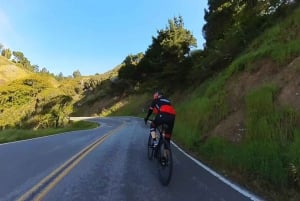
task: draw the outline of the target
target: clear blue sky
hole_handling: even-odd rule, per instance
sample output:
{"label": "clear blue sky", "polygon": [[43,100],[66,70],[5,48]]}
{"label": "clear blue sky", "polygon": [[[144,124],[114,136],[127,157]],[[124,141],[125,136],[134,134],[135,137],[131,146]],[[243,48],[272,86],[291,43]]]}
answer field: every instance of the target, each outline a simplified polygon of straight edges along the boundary
{"label": "clear blue sky", "polygon": [[157,37],[157,30],[164,29],[168,26],[168,20],[180,15],[183,17],[185,28],[191,31],[197,40],[198,48],[202,49],[204,41],[202,34],[202,28],[204,24],[204,10],[207,6],[207,1],[201,0],[122,0],[118,1],[114,0],[105,1],[97,0],[0,0],[0,43],[14,51],[21,51],[33,65],[39,65],[40,69],[46,67],[51,73],[58,74],[62,72],[64,76],[72,75],[75,70],[79,70],[82,75],[93,75],[97,73],[103,73],[112,69],[119,64],[130,54],[136,54],[140,52],[145,52],[152,41],[152,36]]}

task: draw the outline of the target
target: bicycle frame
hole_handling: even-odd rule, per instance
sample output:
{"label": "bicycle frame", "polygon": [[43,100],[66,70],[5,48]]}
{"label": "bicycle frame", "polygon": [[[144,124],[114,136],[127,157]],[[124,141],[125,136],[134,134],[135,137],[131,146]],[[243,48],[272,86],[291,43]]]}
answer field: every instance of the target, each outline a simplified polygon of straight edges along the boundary
{"label": "bicycle frame", "polygon": [[[148,143],[148,159],[152,161],[153,155],[157,162],[158,166],[159,178],[162,184],[164,185],[168,185],[171,179],[173,166],[172,154],[170,144],[165,138],[164,134],[166,129],[168,125],[164,124],[163,124],[159,126],[158,125],[156,133],[157,132],[158,132],[159,140],[158,144],[156,147],[152,147],[152,138],[151,134],[149,134]],[[153,119],[151,122],[152,123]]]}

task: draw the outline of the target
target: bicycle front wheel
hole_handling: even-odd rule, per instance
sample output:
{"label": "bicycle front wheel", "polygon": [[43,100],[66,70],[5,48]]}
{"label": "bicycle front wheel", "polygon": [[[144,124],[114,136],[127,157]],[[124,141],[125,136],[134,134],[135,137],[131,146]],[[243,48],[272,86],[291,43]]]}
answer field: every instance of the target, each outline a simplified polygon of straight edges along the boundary
{"label": "bicycle front wheel", "polygon": [[168,185],[170,181],[172,176],[173,166],[173,162],[171,149],[170,144],[166,141],[164,140],[160,143],[159,148],[158,166],[159,178],[160,180],[163,185]]}

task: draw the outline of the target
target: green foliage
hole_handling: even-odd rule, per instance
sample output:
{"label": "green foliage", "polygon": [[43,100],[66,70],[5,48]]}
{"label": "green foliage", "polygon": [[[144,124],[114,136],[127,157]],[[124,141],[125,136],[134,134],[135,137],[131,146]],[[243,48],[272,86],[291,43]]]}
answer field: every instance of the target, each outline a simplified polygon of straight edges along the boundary
{"label": "green foliage", "polygon": [[[266,85],[249,93],[246,97],[247,121],[247,143],[245,143],[245,154],[249,154],[241,161],[245,162],[244,166],[249,168],[256,173],[269,180],[277,185],[286,185],[288,182],[288,173],[287,169],[288,165],[287,161],[292,160],[294,164],[297,159],[288,159],[286,152],[289,149],[292,154],[296,149],[298,140],[298,136],[295,137],[295,133],[299,120],[299,114],[291,108],[287,108],[275,106],[275,98],[277,87],[273,85]],[[292,142],[292,148],[290,146]]]}
{"label": "green foliage", "polygon": [[122,79],[132,82],[132,85],[135,85],[135,83],[141,81],[141,70],[138,65],[144,56],[144,54],[143,53],[139,53],[135,55],[128,55],[123,62],[123,67],[122,65],[119,71],[119,78]]}
{"label": "green foliage", "polygon": [[226,159],[227,158],[223,158],[229,155],[225,153],[229,151],[230,147],[229,143],[227,142],[222,138],[218,136],[213,136],[207,140],[205,144],[202,144],[199,148],[201,149],[201,153],[204,154],[204,157],[215,160],[219,161],[220,163],[224,163]]}
{"label": "green foliage", "polygon": [[109,116],[107,115],[114,116],[123,116],[125,115],[145,117],[145,116],[148,111],[149,101],[149,97],[151,97],[151,94],[145,93],[144,94],[134,95],[132,95],[128,97],[120,102],[116,103],[110,110],[109,113],[103,114],[101,115],[105,116]]}
{"label": "green foliage", "polygon": [[1,108],[9,108],[13,105],[21,105],[27,102],[31,99],[31,97],[35,96],[35,92],[31,90],[31,87],[22,85],[18,87],[11,85],[6,88],[2,88],[0,92],[1,96],[0,102],[1,104]]}
{"label": "green foliage", "polygon": [[275,44],[271,47],[278,50],[279,51],[272,51],[270,54],[274,60],[278,62],[280,64],[285,64],[292,59],[299,55],[300,51],[300,39],[298,40],[290,41],[284,44]]}
{"label": "green foliage", "polygon": [[224,30],[229,27],[232,23],[233,19],[233,12],[234,12],[233,8],[232,3],[228,3],[224,0],[220,1],[209,0],[208,3],[208,10],[205,11],[205,14],[204,19],[208,22],[204,25],[203,30],[206,41],[206,43],[208,47],[212,47],[215,40],[216,41],[224,38]]}
{"label": "green foliage", "polygon": [[60,72],[56,77],[57,80],[60,81],[64,79],[64,76],[62,72]]}
{"label": "green foliage", "polygon": [[285,163],[284,153],[277,142],[259,138],[243,145],[240,150],[240,154],[238,162],[240,167],[243,167],[247,172],[260,178],[271,182],[279,186],[286,186],[287,184],[288,174],[287,167]]}
{"label": "green foliage", "polygon": [[272,121],[274,117],[275,109],[274,101],[277,88],[273,85],[266,85],[249,93],[246,97],[247,124],[247,136],[250,140],[259,139],[271,140],[274,130],[272,126]]}
{"label": "green foliage", "polygon": [[[101,80],[99,80],[95,78],[89,78],[88,80],[84,80],[83,85],[83,91],[93,91],[97,89],[97,87],[101,85]],[[76,93],[78,94],[80,93],[80,89],[76,88],[75,89]]]}
{"label": "green foliage", "polygon": [[73,72],[73,76],[74,78],[81,77],[81,74],[79,70],[77,70]]}
{"label": "green foliage", "polygon": [[[246,137],[246,141],[239,145],[234,145],[227,142],[221,137],[211,137],[205,140],[206,134],[218,124],[219,120],[225,117],[228,113],[226,108],[225,95],[219,92],[210,98],[204,95],[210,88],[211,83],[207,83],[206,87],[197,92],[197,95],[190,95],[194,98],[188,98],[189,101],[185,101],[177,107],[177,114],[174,134],[174,138],[189,149],[199,153],[203,157],[210,161],[215,161],[221,166],[231,168],[239,169],[247,174],[260,179],[268,181],[279,186],[287,186],[289,176],[288,165],[288,161],[296,167],[298,167],[299,157],[297,156],[298,136],[294,140],[295,130],[299,121],[299,115],[293,109],[275,106],[275,100],[278,89],[276,86],[271,84],[263,86],[250,92],[246,97],[247,123],[246,129],[247,133]],[[292,158],[287,157],[287,150],[290,150]],[[292,142],[292,147],[289,146]],[[225,110],[222,111],[223,106]]]}
{"label": "green foliage", "polygon": [[19,51],[13,51],[12,54],[14,57],[13,61],[17,63],[17,65],[19,65],[24,68],[29,70],[32,71],[34,70],[34,68],[31,64],[29,60],[25,57],[23,53]]}
{"label": "green foliage", "polygon": [[[207,57],[203,59],[201,66],[206,66],[207,69],[218,70],[226,68],[247,46],[254,39],[269,27],[277,22],[287,14],[286,10],[292,11],[294,7],[293,4],[287,1],[276,0],[260,1],[220,1],[210,0],[208,3],[208,10],[205,11],[205,19],[207,23],[203,26],[203,30],[206,41],[205,53],[207,53]],[[278,47],[271,45],[268,49],[273,51]],[[297,45],[290,51],[294,52],[298,50]],[[270,40],[266,37],[262,37],[263,40]],[[284,51],[284,47],[279,49]],[[294,33],[298,31],[290,31]],[[258,43],[259,47],[262,43]],[[286,34],[288,37],[290,34]]]}
{"label": "green foliage", "polygon": [[12,53],[10,49],[9,48],[5,48],[7,49],[3,49],[1,52],[1,55],[8,59],[10,59],[12,55]]}
{"label": "green foliage", "polygon": [[[291,59],[296,57],[300,52],[300,43],[298,39],[297,39],[299,31],[298,25],[295,25],[295,21],[299,18],[300,9],[297,9],[290,18],[268,30],[250,45],[246,52],[232,62],[225,71],[221,73],[218,77],[218,81],[213,84],[210,90],[206,93],[213,94],[217,92],[225,83],[227,79],[231,77],[231,75],[239,71],[245,70],[252,70],[252,63],[260,59],[267,57],[271,58],[277,63],[283,65],[288,63]],[[293,27],[292,31],[287,27]]]}
{"label": "green foliage", "polygon": [[[176,107],[177,114],[176,118],[176,122],[181,122],[177,124],[175,124],[175,128],[173,129],[177,132],[174,132],[174,137],[180,139],[181,142],[185,144],[189,147],[193,147],[198,144],[200,139],[203,134],[202,123],[207,122],[208,118],[210,114],[210,104],[208,99],[204,98],[198,99],[200,98],[197,99],[192,99],[192,101],[187,104],[183,104]],[[191,106],[194,110],[190,110]]]}
{"label": "green foliage", "polygon": [[207,97],[211,97],[218,93],[219,91],[223,90],[223,88],[226,82],[229,77],[227,76],[229,75],[225,73],[229,71],[225,71],[225,72],[220,73],[216,78],[210,85],[206,91],[205,94]]}
{"label": "green foliage", "polygon": [[18,63],[19,63],[24,60],[28,60],[27,59],[22,52],[18,51],[13,51],[14,60]]}
{"label": "green foliage", "polygon": [[248,63],[255,60],[268,56],[272,58],[274,61],[278,62],[283,65],[290,61],[293,58],[298,55],[299,55],[300,51],[299,45],[300,43],[299,39],[300,35],[300,27],[297,23],[300,17],[300,9],[296,9],[289,18],[274,26],[263,34],[258,38],[251,44],[247,54],[243,57],[247,57]]}
{"label": "green foliage", "polygon": [[184,143],[189,147],[197,147],[204,136],[208,132],[213,128],[226,116],[228,112],[228,108],[227,104],[225,100],[226,96],[224,93],[220,92],[211,97],[208,97],[203,94],[196,97],[194,97],[187,102],[185,102],[176,107],[177,113],[176,121],[181,123],[175,125],[176,134],[174,132],[174,136]]}
{"label": "green foliage", "polygon": [[[144,57],[143,57],[138,65],[140,75],[145,75],[145,80],[153,79],[164,80],[171,83],[175,84],[180,82],[186,79],[187,73],[191,67],[187,60],[187,56],[189,53],[191,48],[196,46],[196,40],[189,30],[185,30],[183,20],[181,16],[177,17],[174,17],[174,19],[169,21],[168,28],[158,31],[157,37],[152,37],[152,43],[147,49]],[[161,85],[165,85],[165,83],[161,83]]]}
{"label": "green foliage", "polygon": [[[139,53],[135,55],[128,55],[123,62],[119,72],[119,78],[123,80],[113,86],[121,92],[129,92],[136,91],[138,85],[142,85],[146,82],[150,82],[157,85],[152,87],[164,86],[168,90],[170,83],[172,83],[172,88],[176,87],[177,88],[183,87],[183,83],[186,82],[189,72],[192,67],[193,63],[192,59],[188,55],[192,47],[196,47],[196,40],[191,33],[191,32],[185,29],[182,17],[180,16],[168,21],[168,26],[164,29],[158,31],[157,37],[152,37],[152,43],[148,48],[145,53]],[[116,87],[116,85],[123,85],[127,87]]]}
{"label": "green foliage", "polygon": [[171,61],[180,63],[181,62],[185,59],[185,55],[189,53],[191,47],[196,47],[197,45],[196,40],[193,36],[190,31],[185,29],[184,26],[183,19],[180,15],[177,19],[175,16],[173,20],[169,20],[169,26],[166,30],[162,30],[158,31],[158,36],[157,38],[160,45],[162,49],[162,54],[164,55],[165,59],[171,59]]}
{"label": "green foliage", "polygon": [[62,93],[66,95],[75,96],[76,94],[80,94],[82,92],[83,88],[83,87],[80,82],[79,80],[73,79],[65,79],[61,81],[59,86],[58,87],[59,91],[60,89]]}
{"label": "green foliage", "polygon": [[290,161],[294,164],[299,168],[300,168],[300,130],[298,129],[297,128],[294,132],[295,139],[294,140],[289,147],[289,151]]}
{"label": "green foliage", "polygon": [[44,66],[40,71],[41,74],[49,74],[49,72]]}
{"label": "green foliage", "polygon": [[35,129],[53,127],[57,128],[58,127],[62,127],[68,123],[68,119],[69,115],[72,111],[72,97],[64,95],[58,95],[43,103],[36,104],[35,109],[36,116],[32,118],[25,119],[27,123],[24,123],[24,127],[30,128],[30,127],[34,126]]}
{"label": "green foliage", "polygon": [[1,105],[0,108],[9,108],[15,105],[17,105],[16,106],[25,104],[36,97],[38,93],[50,86],[52,85],[41,77],[37,76],[31,76],[24,79],[17,80],[13,82],[12,82],[8,85],[1,88],[0,90],[1,98],[0,96],[0,101]]}
{"label": "green foliage", "polygon": [[288,150],[289,170],[289,174],[291,185],[292,183],[294,187],[299,188],[300,186],[300,133],[298,128],[294,133],[295,139],[291,144],[291,145]]}
{"label": "green foliage", "polygon": [[61,126],[66,124],[66,119],[72,110],[71,106],[72,99],[70,96],[60,95],[54,86],[55,82],[53,82],[52,77],[48,75],[34,74],[22,79],[18,79],[0,88],[0,106],[1,116],[0,125],[1,129],[9,127],[30,128],[44,128],[52,126],[56,127]]}

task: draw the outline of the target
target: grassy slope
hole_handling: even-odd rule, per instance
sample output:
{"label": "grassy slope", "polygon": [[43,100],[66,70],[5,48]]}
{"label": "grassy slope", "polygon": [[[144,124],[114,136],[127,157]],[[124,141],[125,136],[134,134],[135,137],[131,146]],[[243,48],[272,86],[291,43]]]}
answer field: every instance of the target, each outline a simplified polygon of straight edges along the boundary
{"label": "grassy slope", "polygon": [[0,57],[0,86],[6,83],[10,82],[14,80],[23,78],[31,74],[33,74],[32,73],[26,70],[16,66],[15,63],[12,62],[6,59],[5,57],[1,56]]}
{"label": "grassy slope", "polygon": [[[52,121],[53,112],[59,111],[67,115],[69,108],[56,102],[62,101],[67,96],[73,96],[75,93],[74,88],[79,85],[80,81],[75,82],[75,84],[72,83],[66,86],[59,83],[53,76],[46,74],[34,73],[20,67],[16,64],[8,60],[4,57],[0,56],[0,104],[1,102],[0,109],[0,128],[6,128],[12,126],[24,126],[24,123],[31,125],[37,124],[44,125],[49,124],[49,120]],[[30,85],[31,80],[34,84]],[[49,112],[40,111],[42,110],[48,111]]]}

